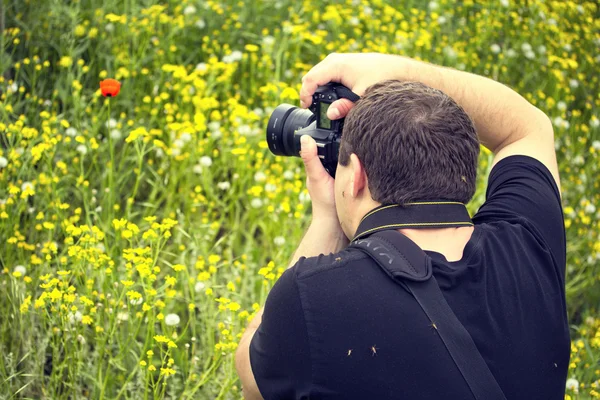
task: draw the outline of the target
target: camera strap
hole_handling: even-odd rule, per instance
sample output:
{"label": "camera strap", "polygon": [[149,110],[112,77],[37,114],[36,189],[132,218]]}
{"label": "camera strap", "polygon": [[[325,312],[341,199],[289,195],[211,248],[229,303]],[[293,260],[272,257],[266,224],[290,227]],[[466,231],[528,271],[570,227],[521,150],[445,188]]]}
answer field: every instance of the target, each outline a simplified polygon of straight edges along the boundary
{"label": "camera strap", "polygon": [[505,396],[470,335],[458,319],[446,301],[432,272],[432,262],[430,257],[417,245],[404,235],[394,229],[401,228],[429,228],[467,226],[473,226],[464,204],[451,202],[420,202],[402,206],[396,205],[378,207],[366,215],[361,222],[351,246],[368,254],[383,270],[391,278],[410,292],[431,322],[431,326],[435,329],[476,400],[506,400]]}

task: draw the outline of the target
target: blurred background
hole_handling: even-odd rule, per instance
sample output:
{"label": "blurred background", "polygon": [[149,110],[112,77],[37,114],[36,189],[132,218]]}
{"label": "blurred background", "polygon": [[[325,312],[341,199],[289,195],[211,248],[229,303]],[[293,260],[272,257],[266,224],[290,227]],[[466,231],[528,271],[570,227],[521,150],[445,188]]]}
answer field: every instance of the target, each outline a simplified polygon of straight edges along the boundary
{"label": "blurred background", "polygon": [[[328,1],[3,0],[0,15],[0,289],[0,398],[70,399],[79,398],[133,399],[181,398],[236,399],[242,396],[234,368],[234,353],[241,333],[284,268],[308,224],[310,207],[300,160],[270,155],[263,135],[272,108],[283,102],[297,104],[301,76],[330,52],[380,52],[404,55],[487,76],[512,87],[549,116],[554,124],[568,242],[567,297],[573,343],[566,399],[600,398],[599,229],[600,110],[600,14],[597,3],[592,1]],[[479,190],[468,208],[473,213],[482,202],[492,155],[484,150],[480,157]],[[102,97],[99,82],[110,77],[122,83],[117,97]]]}

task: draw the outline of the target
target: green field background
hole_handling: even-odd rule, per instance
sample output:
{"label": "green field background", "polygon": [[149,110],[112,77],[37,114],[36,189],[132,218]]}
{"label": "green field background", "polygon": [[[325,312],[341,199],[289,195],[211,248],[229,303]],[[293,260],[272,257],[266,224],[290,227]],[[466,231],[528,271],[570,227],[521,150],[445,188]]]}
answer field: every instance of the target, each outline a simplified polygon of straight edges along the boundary
{"label": "green field background", "polygon": [[[599,398],[600,358],[599,272],[600,248],[599,210],[600,130],[600,11],[596,2],[550,1],[317,1],[3,0],[0,21],[0,259],[0,399],[197,399],[240,399],[242,391],[234,370],[234,353],[241,334],[287,263],[311,217],[300,159],[272,157],[263,136],[271,109],[283,102],[298,104],[299,79],[317,62],[332,52],[381,52],[404,55],[487,76],[512,87],[547,114],[553,122],[561,177],[568,251],[566,291],[573,343],[566,399]],[[492,154],[484,150],[480,159],[479,190],[468,208],[473,213],[483,201]],[[99,82],[108,77],[123,83],[118,96],[107,100],[100,95]]]}

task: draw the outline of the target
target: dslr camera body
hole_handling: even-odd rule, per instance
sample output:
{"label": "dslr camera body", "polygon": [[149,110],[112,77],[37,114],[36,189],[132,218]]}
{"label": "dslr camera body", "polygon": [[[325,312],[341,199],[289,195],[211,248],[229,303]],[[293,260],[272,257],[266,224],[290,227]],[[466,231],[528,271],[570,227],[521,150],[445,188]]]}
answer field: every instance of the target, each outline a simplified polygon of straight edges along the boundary
{"label": "dslr camera body", "polygon": [[347,98],[353,101],[358,100],[358,96],[344,86],[338,83],[330,83],[319,87],[312,96],[312,104],[307,110],[288,104],[281,104],[273,112],[267,125],[266,138],[270,150],[274,155],[299,157],[301,148],[300,141],[301,136],[308,135],[314,139],[317,145],[319,157],[324,167],[331,176],[335,177],[338,160],[338,156],[343,127],[344,119],[334,120],[327,119],[327,110],[334,101],[343,98]]}

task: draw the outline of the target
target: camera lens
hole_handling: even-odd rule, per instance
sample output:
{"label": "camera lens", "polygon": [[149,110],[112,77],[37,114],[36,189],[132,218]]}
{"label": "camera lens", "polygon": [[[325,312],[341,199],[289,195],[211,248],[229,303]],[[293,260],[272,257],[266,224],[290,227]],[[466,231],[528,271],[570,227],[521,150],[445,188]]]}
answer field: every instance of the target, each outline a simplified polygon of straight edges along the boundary
{"label": "camera lens", "polygon": [[307,127],[310,123],[314,121],[315,117],[311,111],[302,109],[288,104],[280,104],[273,112],[268,122],[266,139],[270,150],[274,155],[289,156],[299,156],[300,148],[295,144],[294,135],[297,130]]}

